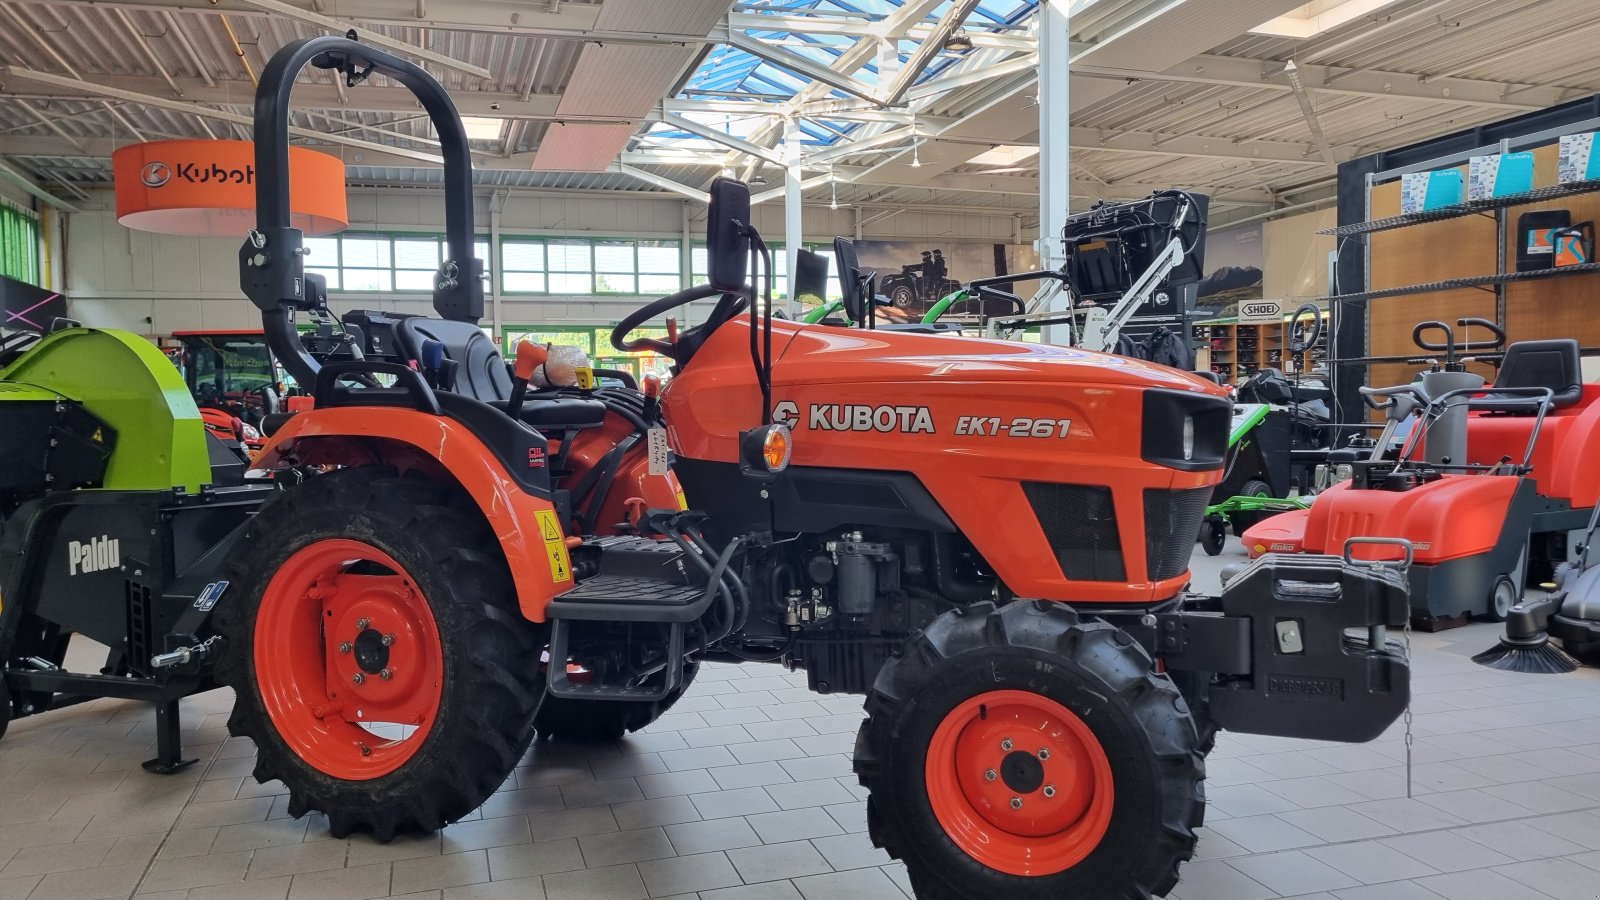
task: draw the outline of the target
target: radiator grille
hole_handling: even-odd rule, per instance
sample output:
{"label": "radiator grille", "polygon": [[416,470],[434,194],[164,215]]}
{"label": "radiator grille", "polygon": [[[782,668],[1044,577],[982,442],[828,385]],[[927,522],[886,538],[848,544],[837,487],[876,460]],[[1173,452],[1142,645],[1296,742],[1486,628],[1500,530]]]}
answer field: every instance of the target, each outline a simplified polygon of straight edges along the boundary
{"label": "radiator grille", "polygon": [[1126,581],[1126,572],[1111,491],[1108,487],[1034,482],[1023,482],[1023,489],[1054,553],[1065,577],[1071,580],[1098,581]]}
{"label": "radiator grille", "polygon": [[1183,490],[1146,489],[1144,493],[1144,508],[1148,578],[1154,582],[1177,577],[1186,571],[1213,488],[1203,487]]}

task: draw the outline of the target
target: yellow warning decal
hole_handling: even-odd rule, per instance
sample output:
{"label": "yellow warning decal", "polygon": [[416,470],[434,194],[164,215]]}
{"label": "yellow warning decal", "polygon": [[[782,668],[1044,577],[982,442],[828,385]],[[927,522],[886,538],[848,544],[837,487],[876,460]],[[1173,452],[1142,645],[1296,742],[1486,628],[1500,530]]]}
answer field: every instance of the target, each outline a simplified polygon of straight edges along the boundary
{"label": "yellow warning decal", "polygon": [[552,578],[555,582],[561,582],[569,580],[571,576],[569,560],[565,546],[560,544],[546,544]]}
{"label": "yellow warning decal", "polygon": [[538,510],[536,515],[545,545],[552,579],[556,582],[563,582],[572,578],[570,562],[563,534],[556,513],[552,510]]}
{"label": "yellow warning decal", "polygon": [[563,536],[558,519],[554,510],[538,510],[536,515],[540,525],[542,539],[546,542],[562,542]]}
{"label": "yellow warning decal", "polygon": [[676,492],[676,498],[679,509],[685,511],[689,509],[685,493],[681,490]]}

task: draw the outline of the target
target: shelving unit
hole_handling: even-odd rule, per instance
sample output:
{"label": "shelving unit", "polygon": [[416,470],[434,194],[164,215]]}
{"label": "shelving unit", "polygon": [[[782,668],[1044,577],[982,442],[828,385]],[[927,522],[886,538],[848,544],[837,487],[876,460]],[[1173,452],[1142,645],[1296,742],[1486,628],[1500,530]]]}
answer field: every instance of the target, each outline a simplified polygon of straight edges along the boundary
{"label": "shelving unit", "polygon": [[[1263,368],[1277,368],[1286,373],[1315,371],[1325,363],[1327,351],[1327,328],[1317,344],[1285,363],[1284,333],[1289,323],[1240,324],[1235,317],[1195,322],[1195,335],[1197,342],[1196,369],[1213,371],[1226,383],[1239,384]],[[1325,327],[1328,319],[1326,310],[1323,314]]]}
{"label": "shelving unit", "polygon": [[[1512,341],[1556,337],[1576,337],[1587,353],[1600,352],[1600,322],[1590,301],[1596,283],[1582,278],[1600,271],[1600,263],[1515,272],[1518,216],[1531,211],[1567,209],[1574,223],[1600,219],[1600,179],[1554,185],[1558,151],[1555,141],[1561,131],[1502,141],[1497,150],[1529,149],[1534,153],[1536,181],[1547,185],[1519,194],[1461,203],[1419,213],[1397,214],[1400,203],[1399,177],[1412,169],[1384,171],[1365,175],[1366,219],[1322,231],[1339,239],[1339,254],[1346,259],[1360,252],[1365,290],[1325,298],[1334,310],[1334,321],[1365,321],[1359,344],[1343,337],[1330,367],[1337,382],[1353,376],[1360,384],[1399,383],[1412,375],[1420,351],[1411,344],[1411,329],[1420,321],[1479,317],[1496,322]],[[1433,170],[1466,163],[1468,156],[1494,151],[1481,148],[1427,164]],[[1483,364],[1479,373],[1493,379],[1494,370]]]}

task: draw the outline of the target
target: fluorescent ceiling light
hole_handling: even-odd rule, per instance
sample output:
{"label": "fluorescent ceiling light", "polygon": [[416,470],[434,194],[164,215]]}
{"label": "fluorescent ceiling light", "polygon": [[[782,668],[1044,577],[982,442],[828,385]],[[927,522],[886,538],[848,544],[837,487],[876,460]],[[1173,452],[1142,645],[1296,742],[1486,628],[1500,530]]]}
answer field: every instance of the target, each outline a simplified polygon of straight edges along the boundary
{"label": "fluorescent ceiling light", "polygon": [[499,140],[505,119],[495,117],[462,116],[462,121],[468,140]]}
{"label": "fluorescent ceiling light", "polygon": [[968,162],[975,165],[990,166],[1012,166],[1035,156],[1039,153],[1039,148],[1035,146],[1011,145],[1000,145],[972,157]]}
{"label": "fluorescent ceiling light", "polygon": [[1398,0],[1312,0],[1314,1],[1251,29],[1249,33],[1299,39],[1306,39],[1329,31],[1395,3]]}

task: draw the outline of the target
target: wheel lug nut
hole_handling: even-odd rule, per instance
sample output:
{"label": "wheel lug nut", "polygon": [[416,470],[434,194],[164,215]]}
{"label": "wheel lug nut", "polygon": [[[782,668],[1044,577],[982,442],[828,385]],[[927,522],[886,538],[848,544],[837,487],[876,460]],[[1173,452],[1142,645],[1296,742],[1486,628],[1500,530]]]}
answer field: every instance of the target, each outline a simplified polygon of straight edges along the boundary
{"label": "wheel lug nut", "polygon": [[1010,803],[1012,810],[1020,810],[1023,806],[1023,800],[1019,797],[1013,797]]}
{"label": "wheel lug nut", "polygon": [[1056,788],[1052,785],[1046,785],[1043,789],[1043,795],[1047,798],[1053,798],[1056,794]]}
{"label": "wheel lug nut", "polygon": [[357,685],[363,684],[365,680],[365,674],[357,672],[352,678],[352,682]]}
{"label": "wheel lug nut", "polygon": [[382,645],[386,647],[393,644],[395,640],[395,636],[392,634],[386,634],[382,636],[381,641]]}
{"label": "wheel lug nut", "polygon": [[1013,742],[1010,738],[1002,740],[1000,745],[1002,750],[1008,752],[1012,750],[1014,746]]}
{"label": "wheel lug nut", "polygon": [[370,623],[370,619],[364,617],[357,620],[356,627],[363,630],[369,627]]}
{"label": "wheel lug nut", "polygon": [[992,782],[998,778],[997,773],[994,769],[990,769],[985,772],[985,780]]}
{"label": "wheel lug nut", "polygon": [[349,653],[352,649],[352,644],[349,642],[341,642],[338,647],[339,653]]}
{"label": "wheel lug nut", "polygon": [[360,751],[363,756],[370,756],[372,752],[371,748],[365,743],[358,744]]}
{"label": "wheel lug nut", "polygon": [[378,674],[381,679],[386,681],[391,679],[393,674],[391,670],[387,668],[383,668]]}
{"label": "wheel lug nut", "polygon": [[1050,752],[1048,748],[1041,748],[1038,753],[1038,758],[1041,760],[1048,760],[1050,757]]}

